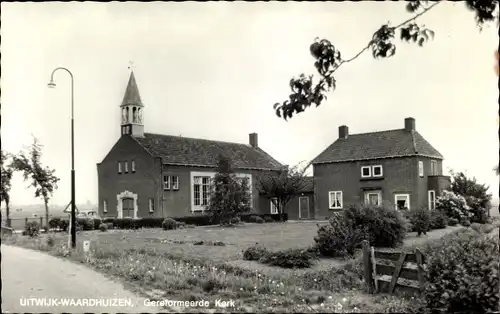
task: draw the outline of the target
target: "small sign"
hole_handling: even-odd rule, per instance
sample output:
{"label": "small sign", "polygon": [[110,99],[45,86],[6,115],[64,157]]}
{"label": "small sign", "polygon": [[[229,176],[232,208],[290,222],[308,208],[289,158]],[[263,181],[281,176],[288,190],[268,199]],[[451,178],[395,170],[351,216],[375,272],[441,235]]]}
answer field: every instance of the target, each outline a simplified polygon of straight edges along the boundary
{"label": "small sign", "polygon": [[90,247],[90,241],[86,240],[88,241],[84,241],[83,244],[83,249],[86,254],[89,251]]}
{"label": "small sign", "polygon": [[[63,211],[64,213],[68,213],[71,214],[71,207],[70,206],[66,207]],[[75,213],[78,214],[79,212],[77,208],[75,206]]]}

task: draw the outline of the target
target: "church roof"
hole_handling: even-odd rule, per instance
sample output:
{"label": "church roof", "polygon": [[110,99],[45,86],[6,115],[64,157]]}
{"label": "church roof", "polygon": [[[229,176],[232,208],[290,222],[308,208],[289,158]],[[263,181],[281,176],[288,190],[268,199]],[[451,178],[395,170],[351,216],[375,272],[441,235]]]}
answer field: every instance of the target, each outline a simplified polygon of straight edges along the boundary
{"label": "church roof", "polygon": [[188,166],[216,167],[219,156],[223,154],[232,160],[235,169],[277,170],[283,168],[282,164],[258,147],[254,148],[251,145],[202,139],[191,138],[176,136],[145,133],[143,137],[134,137],[142,146],[154,156],[161,158],[164,164]]}
{"label": "church roof", "polygon": [[133,71],[132,71],[129,79],[125,93],[121,106],[130,105],[134,105],[143,106],[136,81]]}

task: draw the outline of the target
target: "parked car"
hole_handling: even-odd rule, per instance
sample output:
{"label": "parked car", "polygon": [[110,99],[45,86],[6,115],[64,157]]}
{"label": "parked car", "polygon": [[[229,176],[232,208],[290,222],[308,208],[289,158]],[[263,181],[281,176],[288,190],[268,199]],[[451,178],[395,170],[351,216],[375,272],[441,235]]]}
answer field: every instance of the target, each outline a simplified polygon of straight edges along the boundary
{"label": "parked car", "polygon": [[77,214],[77,218],[87,218],[102,219],[97,212],[98,211],[92,210],[84,210],[86,211],[81,211]]}

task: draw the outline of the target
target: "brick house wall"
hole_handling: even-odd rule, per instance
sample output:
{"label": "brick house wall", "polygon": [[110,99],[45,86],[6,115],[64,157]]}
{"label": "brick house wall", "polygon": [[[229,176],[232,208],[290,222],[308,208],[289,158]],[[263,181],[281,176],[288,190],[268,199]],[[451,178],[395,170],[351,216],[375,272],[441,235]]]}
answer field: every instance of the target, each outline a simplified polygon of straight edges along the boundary
{"label": "brick house wall", "polygon": [[[149,214],[149,198],[155,199],[155,208],[158,208],[158,187],[157,183],[159,179],[160,160],[151,156],[147,151],[130,136],[126,135],[120,138],[100,164],[97,164],[98,180],[98,206],[99,214],[103,217],[118,217],[117,208],[118,206],[117,195],[126,191],[134,193],[138,195],[137,203],[139,217],[161,217],[162,212],[156,211]],[[128,173],[125,174],[123,162],[128,161]],[[122,162],[122,173],[118,174],[118,161]],[[133,159],[135,163],[135,172],[132,174],[131,163]],[[107,201],[107,213],[104,212],[104,201]]]}
{"label": "brick house wall", "polygon": [[[428,177],[430,173],[430,166],[431,160],[437,160],[438,173],[442,173],[442,160],[419,157],[402,157],[397,158],[377,159],[366,161],[345,162],[326,164],[314,164],[313,167],[315,198],[315,217],[319,219],[328,218],[333,210],[329,209],[329,191],[342,191],[343,197],[343,208],[347,208],[350,205],[364,203],[364,191],[372,190],[378,189],[382,191],[382,200],[395,206],[394,194],[410,194],[410,208],[414,208],[428,205]],[[361,178],[361,166],[383,165],[383,177],[366,179]],[[419,177],[418,160],[424,161],[424,177]]]}
{"label": "brick house wall", "polygon": [[[285,212],[288,213],[288,219],[290,220],[309,219],[315,219],[314,198],[314,193],[312,192],[307,192],[305,193],[301,193],[297,196],[290,200],[291,201],[287,204]],[[309,206],[309,210],[308,217],[301,216],[300,211],[299,199],[303,197],[308,198]]]}

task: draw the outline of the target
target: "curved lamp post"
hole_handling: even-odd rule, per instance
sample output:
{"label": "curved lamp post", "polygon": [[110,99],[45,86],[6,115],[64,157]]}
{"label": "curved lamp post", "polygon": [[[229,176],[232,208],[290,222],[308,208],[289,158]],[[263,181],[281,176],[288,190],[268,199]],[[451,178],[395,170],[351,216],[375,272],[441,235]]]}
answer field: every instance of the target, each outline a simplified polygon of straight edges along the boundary
{"label": "curved lamp post", "polygon": [[54,69],[51,75],[50,82],[48,83],[48,87],[53,88],[56,86],[54,79],[54,74],[59,70],[64,70],[70,75],[71,79],[71,220],[70,224],[71,240],[71,247],[75,249],[76,243],[76,223],[75,200],[75,180],[74,157],[74,81],[73,74],[67,69],[63,67],[59,67]]}

